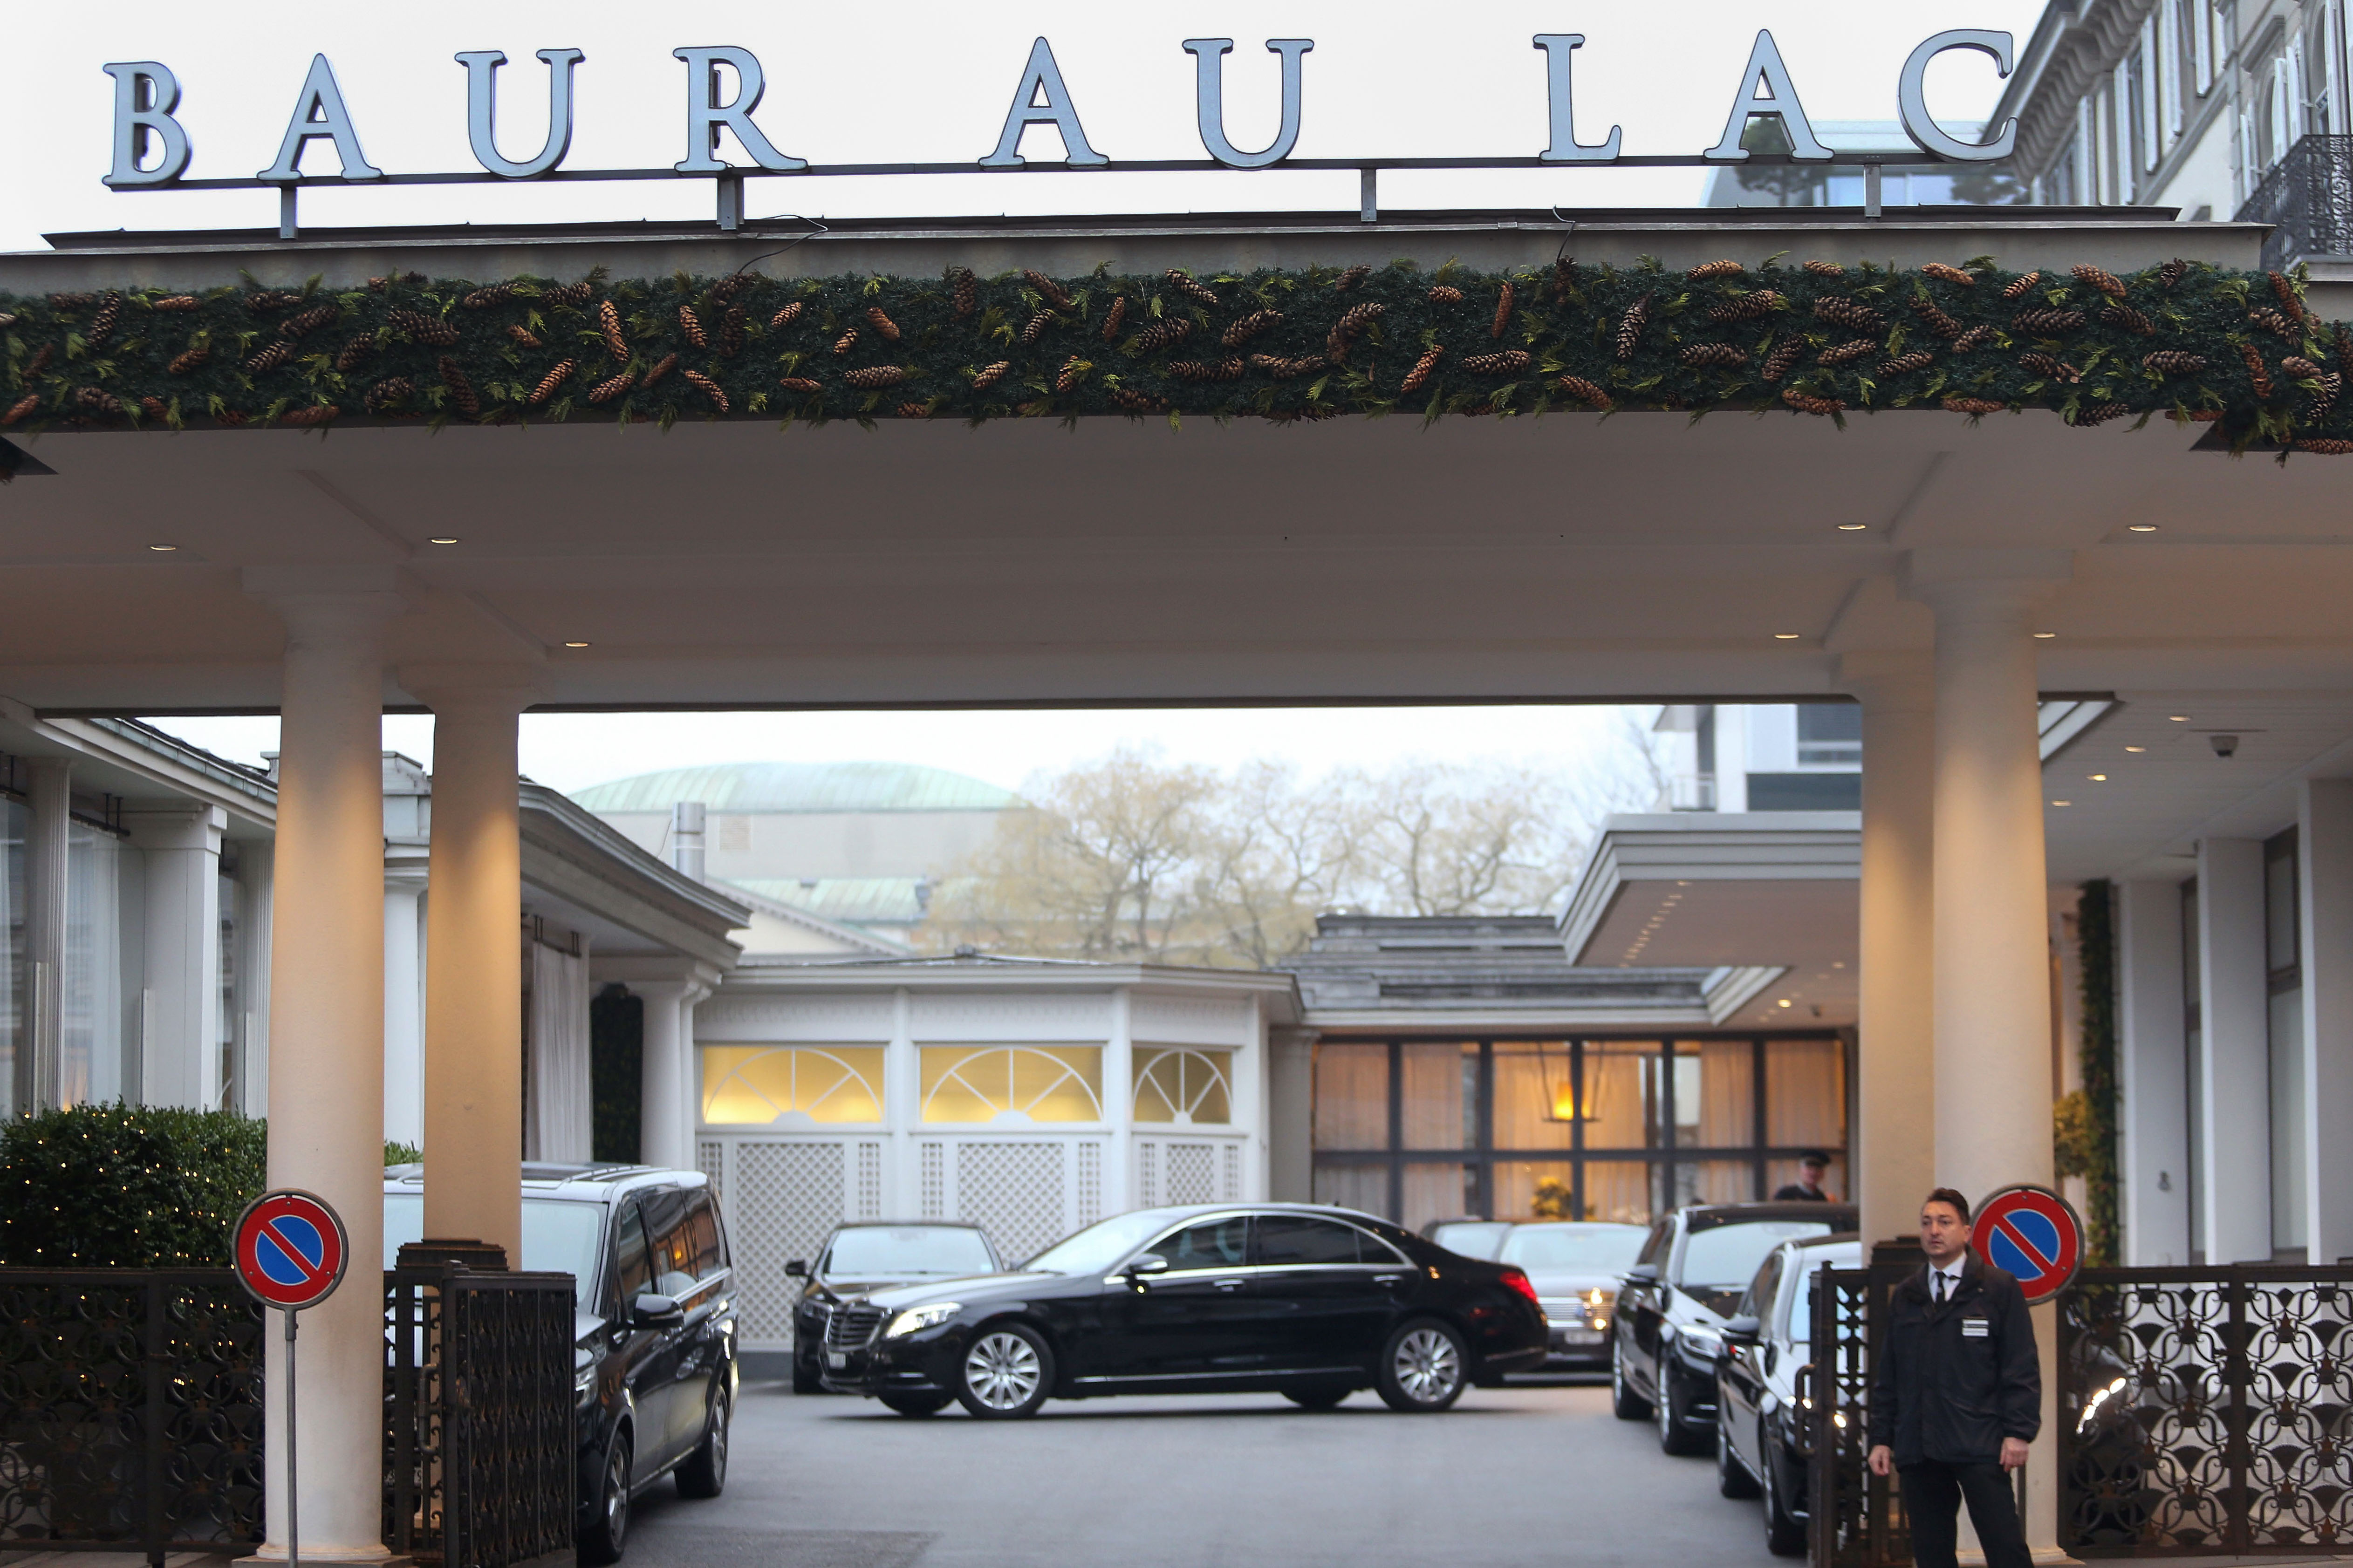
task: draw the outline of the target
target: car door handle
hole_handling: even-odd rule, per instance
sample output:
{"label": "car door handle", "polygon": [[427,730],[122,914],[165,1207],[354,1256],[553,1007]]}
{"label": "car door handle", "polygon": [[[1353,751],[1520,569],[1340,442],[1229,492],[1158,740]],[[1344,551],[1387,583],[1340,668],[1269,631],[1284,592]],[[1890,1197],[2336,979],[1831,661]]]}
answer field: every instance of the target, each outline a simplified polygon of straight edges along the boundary
{"label": "car door handle", "polygon": [[1247,1282],[1242,1278],[1216,1279],[1212,1282],[1215,1289],[1220,1291],[1231,1291],[1240,1289]]}
{"label": "car door handle", "polygon": [[1386,1273],[1374,1275],[1375,1282],[1386,1285],[1393,1285],[1400,1282],[1407,1277],[1400,1273]]}

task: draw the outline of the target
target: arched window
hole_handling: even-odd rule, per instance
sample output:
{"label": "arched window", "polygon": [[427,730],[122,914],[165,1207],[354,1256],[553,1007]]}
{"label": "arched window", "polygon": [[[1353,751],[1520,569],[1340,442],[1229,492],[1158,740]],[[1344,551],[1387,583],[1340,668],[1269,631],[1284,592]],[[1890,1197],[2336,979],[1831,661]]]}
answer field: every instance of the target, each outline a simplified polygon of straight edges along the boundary
{"label": "arched window", "polygon": [[1103,1121],[1101,1088],[1102,1047],[925,1047],[921,1051],[922,1120],[927,1122],[1067,1122]]}
{"label": "arched window", "polygon": [[1231,1051],[1135,1047],[1133,1117],[1137,1123],[1187,1123],[1196,1125],[1226,1125],[1231,1121]]}
{"label": "arched window", "polygon": [[814,1122],[873,1122],[882,1121],[883,1049],[879,1047],[781,1047],[754,1046],[702,1046],[702,1121],[708,1124],[766,1125],[794,1112]]}

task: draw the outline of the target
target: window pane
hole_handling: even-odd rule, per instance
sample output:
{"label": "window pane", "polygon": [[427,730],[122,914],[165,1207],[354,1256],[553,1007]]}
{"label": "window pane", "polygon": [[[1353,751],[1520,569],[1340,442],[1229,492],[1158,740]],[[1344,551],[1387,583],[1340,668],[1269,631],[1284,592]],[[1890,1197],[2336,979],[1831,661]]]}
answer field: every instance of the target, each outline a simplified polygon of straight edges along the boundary
{"label": "window pane", "polygon": [[1101,1120],[1101,1047],[923,1047],[920,1054],[920,1079],[923,1121],[1090,1121]]}
{"label": "window pane", "polygon": [[2268,845],[2264,869],[2266,957],[2266,968],[2274,973],[2294,968],[2299,963],[2299,942],[2295,852],[2294,834],[2284,834]]}
{"label": "window pane", "polygon": [[821,1123],[881,1121],[884,1049],[879,1047],[784,1047],[754,1045],[702,1047],[702,1120],[707,1124],[765,1125],[786,1120]]}
{"label": "window pane", "polygon": [[1475,1045],[1413,1043],[1402,1047],[1403,1148],[1434,1150],[1466,1148],[1475,1144],[1475,1079],[1478,1058]]}
{"label": "window pane", "polygon": [[[1767,1192],[1777,1195],[1783,1191],[1799,1184],[1799,1165],[1796,1158],[1769,1161],[1767,1167]],[[1821,1180],[1821,1191],[1831,1202],[1842,1202],[1850,1190],[1843,1157],[1834,1155]]]}
{"label": "window pane", "polygon": [[1584,1165],[1586,1219],[1634,1224],[1649,1224],[1653,1216],[1650,1167],[1645,1162],[1588,1162]]}
{"label": "window pane", "polygon": [[1148,1247],[1141,1256],[1157,1256],[1166,1259],[1169,1270],[1234,1268],[1248,1262],[1249,1217],[1231,1215],[1182,1228]]}
{"label": "window pane", "polygon": [[1230,1122],[1230,1051],[1137,1047],[1134,1054],[1134,1120],[1139,1122],[1225,1125]]}
{"label": "window pane", "polygon": [[1493,1166],[1493,1215],[1499,1218],[1574,1219],[1584,1217],[1572,1212],[1573,1190],[1573,1164],[1565,1162],[1498,1162]]}
{"label": "window pane", "polygon": [[624,1203],[617,1231],[617,1264],[621,1297],[625,1305],[650,1289],[651,1272],[648,1256],[647,1236],[638,1207],[635,1203]]}
{"label": "window pane", "polygon": [[[1754,1167],[1747,1160],[1708,1160],[1679,1163],[1674,1166],[1672,1206],[1681,1207],[1692,1205],[1744,1202],[1756,1198]],[[1721,1281],[1726,1284],[1746,1284],[1746,1274],[1740,1279]],[[1752,1259],[1747,1267],[1753,1270],[1756,1260]]]}
{"label": "window pane", "polygon": [[1586,1147],[1644,1149],[1657,1145],[1658,1047],[1651,1042],[1588,1042],[1584,1048],[1584,1079],[1588,1121],[1585,1132]]}
{"label": "window pane", "polygon": [[[1498,1043],[1494,1046],[1493,1147],[1504,1150],[1567,1149],[1572,1144],[1574,1106],[1570,1048],[1565,1044]],[[1499,1188],[1498,1212],[1504,1212]],[[1560,1120],[1546,1120],[1548,1114],[1559,1116]]]}
{"label": "window pane", "polygon": [[1320,1219],[1300,1216],[1270,1215],[1260,1219],[1258,1262],[1268,1265],[1353,1264],[1358,1261],[1357,1233],[1350,1226]]}
{"label": "window pane", "polygon": [[1398,1221],[1408,1229],[1416,1231],[1433,1219],[1475,1213],[1474,1168],[1461,1163],[1408,1163],[1404,1169],[1404,1213]]}
{"label": "window pane", "polygon": [[1679,1146],[1718,1148],[1752,1146],[1755,1141],[1754,1098],[1755,1050],[1750,1040],[1715,1040],[1677,1042],[1676,1137]]}
{"label": "window pane", "polygon": [[1388,1218],[1388,1170],[1386,1164],[1336,1163],[1319,1159],[1313,1171],[1312,1201]]}
{"label": "window pane", "polygon": [[[1319,1044],[1314,1047],[1313,1145],[1319,1149],[1385,1150],[1388,1147],[1388,1051],[1386,1045]],[[1382,1185],[1382,1203],[1386,1203],[1386,1184]]]}
{"label": "window pane", "polygon": [[1776,1147],[1803,1149],[1814,1146],[1833,1152],[1846,1144],[1844,1058],[1841,1042],[1834,1039],[1769,1040],[1766,1044],[1767,1143]]}

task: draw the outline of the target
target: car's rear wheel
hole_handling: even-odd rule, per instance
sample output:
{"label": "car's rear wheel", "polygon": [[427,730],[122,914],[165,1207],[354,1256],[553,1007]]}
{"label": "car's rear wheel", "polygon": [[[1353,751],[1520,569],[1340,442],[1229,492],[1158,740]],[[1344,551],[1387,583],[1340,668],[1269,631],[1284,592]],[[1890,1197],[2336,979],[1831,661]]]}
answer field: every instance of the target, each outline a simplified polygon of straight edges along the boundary
{"label": "car's rear wheel", "polygon": [[[1727,1424],[1719,1419],[1716,1431],[1715,1458],[1719,1495],[1728,1499],[1747,1499],[1757,1495],[1757,1482],[1744,1467],[1732,1447]],[[1722,1395],[1719,1392],[1719,1411],[1725,1408]]]}
{"label": "car's rear wheel", "polygon": [[1032,1416],[1050,1394],[1054,1375],[1052,1352],[1040,1334],[1024,1324],[1008,1322],[989,1325],[976,1335],[959,1365],[955,1396],[974,1416],[990,1420]]}
{"label": "car's rear wheel", "polygon": [[1426,1318],[1407,1322],[1392,1334],[1381,1355],[1377,1371],[1377,1387],[1381,1398],[1394,1410],[1409,1413],[1436,1412],[1447,1408],[1457,1400],[1469,1383],[1469,1356],[1461,1336],[1448,1324]]}
{"label": "car's rear wheel", "polygon": [[1325,1411],[1336,1407],[1349,1396],[1354,1390],[1345,1384],[1298,1384],[1283,1387],[1281,1392],[1287,1400],[1309,1411]]}
{"label": "car's rear wheel", "polygon": [[608,1447],[596,1505],[576,1529],[576,1552],[580,1562],[590,1564],[608,1564],[618,1561],[625,1548],[629,1520],[632,1449],[628,1433],[617,1431]]}
{"label": "car's rear wheel", "polygon": [[1621,1348],[1613,1345],[1610,1366],[1612,1412],[1619,1419],[1631,1421],[1644,1420],[1651,1412],[1650,1404],[1633,1391],[1626,1376]]}
{"label": "car's rear wheel", "polygon": [[880,1402],[887,1408],[902,1416],[920,1417],[934,1415],[953,1401],[954,1395],[939,1393],[899,1394],[879,1395]]}
{"label": "car's rear wheel", "polygon": [[1759,1426],[1758,1450],[1765,1536],[1768,1551],[1778,1556],[1796,1556],[1805,1552],[1808,1544],[1806,1525],[1790,1515],[1771,1449],[1768,1436]]}
{"label": "car's rear wheel", "polygon": [[676,1472],[678,1489],[681,1496],[691,1499],[709,1499],[720,1496],[725,1484],[732,1404],[723,1385],[714,1394],[702,1441]]}
{"label": "car's rear wheel", "polygon": [[1673,1456],[1690,1456],[1700,1451],[1698,1443],[1690,1432],[1684,1397],[1672,1369],[1662,1363],[1658,1374],[1658,1393],[1652,1405],[1662,1452]]}

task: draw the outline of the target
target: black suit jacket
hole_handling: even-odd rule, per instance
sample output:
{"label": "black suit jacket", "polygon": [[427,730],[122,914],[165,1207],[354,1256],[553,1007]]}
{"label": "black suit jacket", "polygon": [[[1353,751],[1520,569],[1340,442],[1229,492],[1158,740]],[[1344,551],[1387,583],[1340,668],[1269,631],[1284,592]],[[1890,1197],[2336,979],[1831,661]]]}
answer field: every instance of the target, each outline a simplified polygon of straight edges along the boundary
{"label": "black suit jacket", "polygon": [[1898,1468],[1930,1460],[1950,1463],[1996,1462],[2005,1436],[2031,1442],[2039,1431],[2041,1394],[2039,1365],[2032,1326],[2019,1284],[2006,1270],[1982,1263],[1972,1251],[1965,1259],[1961,1282],[1946,1304],[1934,1303],[1925,1267],[1891,1292],[1884,1340],[1873,1368],[1869,1411],[1871,1440],[1890,1447]]}

